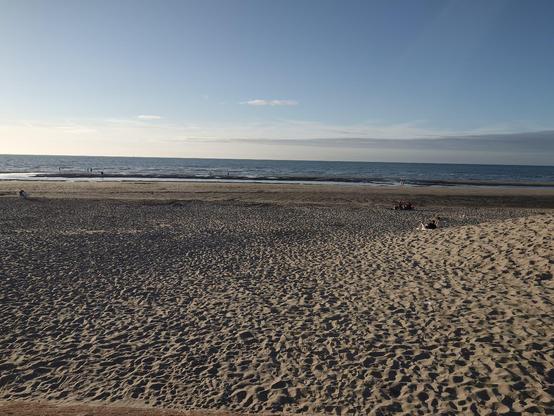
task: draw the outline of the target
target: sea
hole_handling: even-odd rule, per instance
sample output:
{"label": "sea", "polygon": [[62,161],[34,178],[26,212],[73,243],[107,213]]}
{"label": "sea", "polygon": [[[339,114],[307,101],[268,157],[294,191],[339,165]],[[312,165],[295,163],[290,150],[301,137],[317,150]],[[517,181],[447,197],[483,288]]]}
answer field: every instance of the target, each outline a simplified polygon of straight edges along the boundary
{"label": "sea", "polygon": [[554,187],[554,166],[451,164],[364,162],[220,159],[128,157],[64,156],[16,155],[0,155],[0,180],[115,181],[204,181],[227,182],[314,183],[333,183],[367,185],[445,186],[520,187]]}

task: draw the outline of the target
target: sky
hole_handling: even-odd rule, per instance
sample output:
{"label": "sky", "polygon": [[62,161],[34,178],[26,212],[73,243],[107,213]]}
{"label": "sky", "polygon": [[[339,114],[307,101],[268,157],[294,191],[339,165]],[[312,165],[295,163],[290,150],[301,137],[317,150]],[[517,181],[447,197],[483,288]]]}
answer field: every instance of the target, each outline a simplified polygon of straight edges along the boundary
{"label": "sky", "polygon": [[281,0],[107,0],[0,0],[0,154],[47,154],[382,161],[463,163],[554,164],[554,1],[392,0],[375,1]]}

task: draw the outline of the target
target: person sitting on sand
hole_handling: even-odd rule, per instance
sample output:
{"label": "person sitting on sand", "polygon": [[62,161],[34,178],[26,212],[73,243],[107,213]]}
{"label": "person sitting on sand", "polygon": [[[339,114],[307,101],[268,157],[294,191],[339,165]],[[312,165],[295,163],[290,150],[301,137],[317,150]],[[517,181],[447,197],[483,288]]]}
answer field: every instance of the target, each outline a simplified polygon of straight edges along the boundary
{"label": "person sitting on sand", "polygon": [[420,223],[420,229],[424,230],[435,229],[437,228],[437,223],[435,219],[433,219],[428,223],[426,224]]}
{"label": "person sitting on sand", "polygon": [[408,202],[400,201],[394,206],[394,210],[413,210],[414,208],[411,202]]}
{"label": "person sitting on sand", "polygon": [[24,190],[20,190],[19,193],[19,197],[22,199],[27,199],[28,195]]}

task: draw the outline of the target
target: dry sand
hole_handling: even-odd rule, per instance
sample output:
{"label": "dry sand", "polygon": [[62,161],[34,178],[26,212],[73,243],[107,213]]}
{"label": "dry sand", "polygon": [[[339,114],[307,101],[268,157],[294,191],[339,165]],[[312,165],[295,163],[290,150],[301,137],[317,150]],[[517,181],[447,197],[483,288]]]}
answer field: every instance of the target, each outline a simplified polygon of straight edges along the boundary
{"label": "dry sand", "polygon": [[[24,201],[11,197],[0,198],[0,400],[0,412],[15,414],[53,414],[20,406],[36,406],[36,399],[51,404],[109,404],[134,408],[206,409],[245,412],[332,414],[546,414],[554,411],[554,307],[553,253],[554,211],[513,208],[474,208],[478,202],[466,195],[469,207],[427,206],[413,212],[399,212],[341,199],[345,193],[337,192],[328,205],[320,195],[316,205],[306,205],[307,197],[276,203],[233,201],[168,201],[167,197],[149,201],[42,199]],[[418,222],[438,214],[444,218],[442,230],[415,231]],[[93,409],[64,407],[66,414],[105,414]],[[434,196],[434,203],[444,201],[444,195]]]}

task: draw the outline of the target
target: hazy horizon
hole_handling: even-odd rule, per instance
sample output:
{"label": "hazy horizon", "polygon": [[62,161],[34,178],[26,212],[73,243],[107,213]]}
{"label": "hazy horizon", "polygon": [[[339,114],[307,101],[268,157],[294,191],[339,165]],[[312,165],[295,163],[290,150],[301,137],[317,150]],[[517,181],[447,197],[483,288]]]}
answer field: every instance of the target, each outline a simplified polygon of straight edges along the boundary
{"label": "hazy horizon", "polygon": [[[219,157],[209,156],[187,156],[146,154],[142,155],[112,154],[44,153],[3,153],[0,155],[60,156],[105,157],[136,157],[202,159],[286,160],[299,161],[319,161],[397,163],[480,164],[505,165],[554,166],[551,154],[554,154],[554,131],[502,134],[491,134],[487,135],[413,139],[396,139],[392,140],[364,138],[320,139],[203,139],[202,143],[225,144],[229,145],[238,144],[245,144],[250,147],[258,145],[306,149],[316,148],[329,149],[345,147],[372,152],[376,149],[383,151],[388,150],[389,154],[405,155],[395,160],[393,157],[370,160],[363,152],[358,159],[323,158],[311,157],[306,158],[296,157],[232,157],[228,155]],[[412,160],[415,152],[426,154],[430,152],[445,152],[449,150],[452,155],[451,159],[441,161],[423,160]],[[490,152],[498,158],[500,146],[506,155],[517,154],[517,158],[513,158],[511,163],[489,162]],[[463,154],[478,151],[482,154],[470,163],[463,160]],[[534,159],[533,163],[522,162],[522,154]]]}
{"label": "hazy horizon", "polygon": [[202,160],[239,160],[251,161],[300,162],[318,162],[341,163],[362,163],[405,164],[454,165],[513,166],[546,167],[554,167],[554,164],[519,164],[497,163],[468,163],[446,162],[408,162],[389,160],[391,161],[363,160],[340,160],[304,159],[279,159],[255,158],[197,157],[160,156],[136,156],[114,155],[73,154],[33,154],[11,153],[1,153],[0,157],[9,157],[13,156],[30,157],[36,157],[85,158],[108,158],[155,159]]}
{"label": "hazy horizon", "polygon": [[150,157],[356,161],[378,162],[551,165],[554,158],[554,56],[550,51],[554,30],[549,18],[554,14],[554,3],[547,1],[522,2],[509,0],[474,1],[438,0],[389,2],[383,1],[284,1],[218,0],[145,2],[132,0],[83,2],[29,0],[16,2],[0,0],[0,79],[0,153]]}

